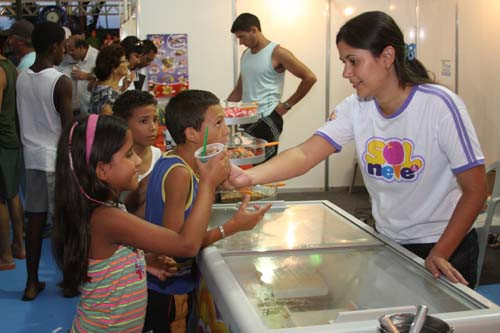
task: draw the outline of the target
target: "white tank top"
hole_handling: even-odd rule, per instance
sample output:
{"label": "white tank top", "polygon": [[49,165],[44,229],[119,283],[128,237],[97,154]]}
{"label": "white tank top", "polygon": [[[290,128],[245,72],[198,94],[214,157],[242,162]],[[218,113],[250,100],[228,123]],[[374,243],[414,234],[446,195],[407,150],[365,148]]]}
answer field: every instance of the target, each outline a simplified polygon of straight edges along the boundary
{"label": "white tank top", "polygon": [[250,49],[247,49],[242,56],[241,61],[242,97],[242,102],[258,102],[259,106],[258,113],[263,116],[269,116],[281,100],[283,89],[285,72],[279,73],[272,67],[272,54],[275,48],[278,44],[274,42],[270,42],[267,46],[255,54],[251,53]]}
{"label": "white tank top", "polygon": [[53,68],[47,68],[35,74],[29,67],[19,75],[16,85],[17,93],[17,107],[20,125],[21,139],[23,147],[25,167],[28,169],[33,169],[51,172],[55,171],[55,166],[57,147],[58,142],[61,132],[61,121],[59,113],[56,110],[54,103],[54,91],[56,83],[62,74]]}

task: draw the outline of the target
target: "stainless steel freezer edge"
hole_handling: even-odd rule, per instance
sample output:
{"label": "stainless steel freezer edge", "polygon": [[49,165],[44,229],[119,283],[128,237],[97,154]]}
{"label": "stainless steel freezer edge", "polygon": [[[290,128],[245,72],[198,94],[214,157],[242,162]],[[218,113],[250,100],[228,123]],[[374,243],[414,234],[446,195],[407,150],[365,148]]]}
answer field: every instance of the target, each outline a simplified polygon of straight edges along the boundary
{"label": "stainless steel freezer edge", "polygon": [[[435,280],[423,269],[422,260],[390,240],[380,236],[363,223],[329,202],[318,201],[306,202],[287,202],[288,207],[299,205],[313,209],[319,204],[341,216],[341,222],[355,225],[358,229],[380,240],[380,246],[367,249],[358,244],[351,249],[325,249],[317,243],[319,254],[313,255],[310,248],[295,248],[241,253],[235,248],[226,248],[224,243],[204,249],[199,256],[199,266],[223,319],[233,332],[376,332],[378,325],[377,319],[381,314],[374,315],[378,307],[410,305],[424,299],[435,304],[435,310],[432,315],[443,319],[456,328],[454,332],[500,332],[500,308],[469,288],[452,284],[443,279]],[[254,280],[262,280],[264,276],[256,277],[253,270],[255,264],[262,260],[274,260],[285,273],[295,275],[295,269],[303,269],[300,265],[289,266],[289,257],[295,260],[294,264],[319,255],[323,260],[317,268],[313,268],[314,261],[306,264],[323,274],[324,282],[306,283],[308,292],[315,295],[297,296],[307,288],[290,288],[288,281],[289,277],[285,275],[286,283],[279,282],[272,290],[274,299],[303,297],[322,296],[323,289],[328,288],[328,296],[338,300],[343,297],[339,292],[345,288],[350,289],[349,299],[354,301],[355,309],[350,309],[335,303],[333,308],[304,308],[290,308],[287,302],[284,309],[293,316],[285,321],[292,320],[293,325],[284,326],[272,324],[274,313],[261,312],[269,305],[267,299],[263,304],[253,293]],[[325,275],[325,268],[331,268],[331,261],[343,271]],[[382,294],[381,283],[388,285],[391,292]],[[355,313],[351,320],[345,316],[335,321],[342,314]],[[371,316],[359,317],[364,311],[368,313],[370,309],[374,309]],[[313,227],[307,231],[316,232],[324,230]],[[321,314],[322,320],[305,318],[312,315],[317,318]],[[227,210],[228,205],[215,205]],[[272,312],[279,308],[272,303]],[[353,289],[357,298],[351,298]],[[411,280],[412,273],[416,276],[415,281]],[[339,223],[331,220],[322,223]],[[390,313],[399,312],[395,310],[386,310]],[[326,241],[331,243],[331,238],[325,237]],[[396,294],[395,303],[391,294]]]}
{"label": "stainless steel freezer edge", "polygon": [[244,294],[229,268],[224,261],[218,250],[214,247],[207,247],[198,256],[198,264],[224,321],[229,328],[231,332],[266,332],[267,330],[262,324],[260,318]]}

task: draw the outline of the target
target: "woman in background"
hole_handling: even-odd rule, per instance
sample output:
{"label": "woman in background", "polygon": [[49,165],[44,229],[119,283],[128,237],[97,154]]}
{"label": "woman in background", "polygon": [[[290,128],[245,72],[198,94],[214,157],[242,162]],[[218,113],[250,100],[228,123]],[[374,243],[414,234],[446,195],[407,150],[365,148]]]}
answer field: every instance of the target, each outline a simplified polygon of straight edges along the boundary
{"label": "woman in background", "polygon": [[120,45],[112,44],[101,49],[96,59],[96,66],[94,70],[94,73],[97,78],[97,82],[90,99],[89,113],[98,114],[112,114],[112,107],[115,100],[120,94],[120,89],[119,82],[129,73],[128,66],[128,62],[125,56],[125,51]]}

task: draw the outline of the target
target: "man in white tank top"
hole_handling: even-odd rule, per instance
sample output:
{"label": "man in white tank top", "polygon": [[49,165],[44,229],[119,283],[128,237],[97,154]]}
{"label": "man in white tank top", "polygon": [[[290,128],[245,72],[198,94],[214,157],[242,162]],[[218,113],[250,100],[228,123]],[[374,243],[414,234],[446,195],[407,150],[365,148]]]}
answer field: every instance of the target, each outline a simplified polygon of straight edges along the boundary
{"label": "man in white tank top", "polygon": [[[241,69],[237,84],[228,97],[228,101],[258,102],[261,119],[256,123],[243,126],[246,132],[255,137],[270,141],[278,141],[282,130],[283,122],[282,116],[286,113],[306,95],[316,81],[316,77],[311,70],[298,59],[288,50],[275,43],[268,40],[262,33],[259,19],[254,14],[244,13],[237,17],[232,26],[231,30],[242,45],[247,47],[241,58]],[[288,99],[282,101],[284,78],[286,69],[301,80],[296,90]],[[266,147],[266,159],[270,158],[277,154],[278,146]]]}
{"label": "man in white tank top", "polygon": [[32,34],[32,41],[36,54],[36,59],[33,65],[20,73],[16,84],[17,94],[17,105],[26,171],[26,201],[25,210],[28,214],[28,221],[25,240],[26,247],[27,281],[23,296],[23,301],[31,301],[44,289],[45,284],[38,279],[38,269],[41,251],[42,239],[42,229],[46,222],[48,212],[53,208],[55,168],[57,146],[62,127],[73,121],[72,107],[72,83],[70,78],[59,72],[53,67],[59,65],[63,59],[65,34],[64,30],[58,25],[52,22],[45,22],[36,26]]}

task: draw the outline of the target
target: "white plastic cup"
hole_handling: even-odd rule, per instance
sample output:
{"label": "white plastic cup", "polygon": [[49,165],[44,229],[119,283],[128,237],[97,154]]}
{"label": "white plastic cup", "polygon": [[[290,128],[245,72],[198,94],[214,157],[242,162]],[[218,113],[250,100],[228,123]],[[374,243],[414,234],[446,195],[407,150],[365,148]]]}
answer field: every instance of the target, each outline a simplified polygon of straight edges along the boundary
{"label": "white plastic cup", "polygon": [[202,163],[206,163],[206,162],[219,154],[224,151],[225,145],[221,143],[211,143],[213,144],[208,144],[206,147],[206,155],[202,157],[203,147],[203,146],[196,150],[194,156],[195,154],[195,158],[199,159]]}

